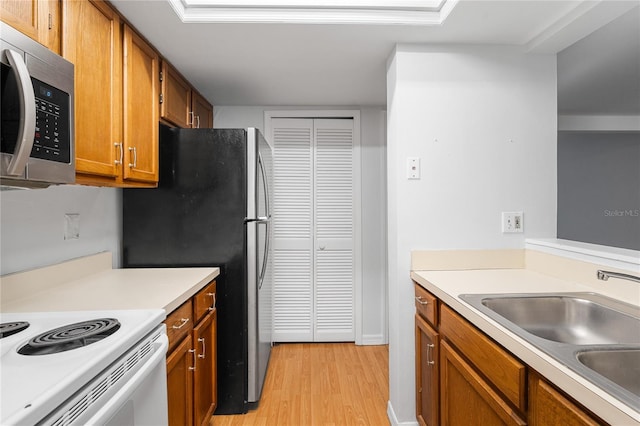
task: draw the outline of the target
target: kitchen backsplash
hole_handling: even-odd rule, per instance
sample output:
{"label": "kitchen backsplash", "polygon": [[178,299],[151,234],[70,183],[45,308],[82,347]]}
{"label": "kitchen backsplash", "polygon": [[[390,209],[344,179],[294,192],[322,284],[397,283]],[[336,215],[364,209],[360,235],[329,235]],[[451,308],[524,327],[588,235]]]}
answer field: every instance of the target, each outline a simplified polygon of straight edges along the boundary
{"label": "kitchen backsplash", "polygon": [[[4,191],[0,192],[0,229],[1,233],[0,264],[0,275],[36,268],[91,254],[107,251],[113,252],[114,262],[119,262],[121,225],[121,189],[103,188],[70,185],[68,186],[56,186],[45,189]],[[65,215],[72,215],[68,219]]]}

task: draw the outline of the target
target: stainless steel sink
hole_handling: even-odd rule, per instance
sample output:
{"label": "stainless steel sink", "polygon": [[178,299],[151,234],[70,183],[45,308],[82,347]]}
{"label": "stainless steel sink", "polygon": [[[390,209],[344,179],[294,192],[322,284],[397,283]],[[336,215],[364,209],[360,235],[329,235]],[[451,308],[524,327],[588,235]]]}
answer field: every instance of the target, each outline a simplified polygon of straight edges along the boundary
{"label": "stainless steel sink", "polygon": [[640,307],[628,304],[594,293],[531,293],[527,294],[463,294],[458,297],[512,332],[530,343],[640,413]]}
{"label": "stainless steel sink", "polygon": [[[532,334],[553,341],[578,345],[597,344],[640,344],[640,319],[630,315],[629,306],[608,298],[594,294],[568,295],[537,295],[497,297],[488,297],[481,299],[483,305]],[[640,310],[634,313],[640,315]]]}
{"label": "stainless steel sink", "polygon": [[577,359],[585,366],[637,396],[640,397],[640,349],[620,349],[618,350],[593,350],[582,352],[578,352]]}

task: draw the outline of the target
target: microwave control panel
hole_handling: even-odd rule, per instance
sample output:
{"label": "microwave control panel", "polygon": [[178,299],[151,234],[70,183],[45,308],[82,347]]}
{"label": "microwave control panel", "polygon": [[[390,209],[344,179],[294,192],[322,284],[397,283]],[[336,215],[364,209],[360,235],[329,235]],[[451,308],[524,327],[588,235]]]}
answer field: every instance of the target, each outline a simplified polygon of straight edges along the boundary
{"label": "microwave control panel", "polygon": [[69,110],[69,95],[36,79],[32,78],[36,107],[36,121],[34,141],[31,157],[66,163],[70,163],[71,150]]}

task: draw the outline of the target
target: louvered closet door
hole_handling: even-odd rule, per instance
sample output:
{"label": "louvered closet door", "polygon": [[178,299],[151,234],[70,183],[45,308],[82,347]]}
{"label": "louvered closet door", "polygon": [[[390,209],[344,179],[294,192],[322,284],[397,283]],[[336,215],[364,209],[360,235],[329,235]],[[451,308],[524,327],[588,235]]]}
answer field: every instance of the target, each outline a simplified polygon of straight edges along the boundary
{"label": "louvered closet door", "polygon": [[274,203],[273,216],[274,260],[273,264],[274,276],[273,301],[274,341],[313,341],[313,213],[312,208],[313,186],[312,140],[313,134],[313,120],[291,119],[278,119],[273,121],[274,168]]}
{"label": "louvered closet door", "polygon": [[329,119],[273,119],[274,167],[275,192],[274,207],[274,341],[355,341],[354,317],[354,237],[353,120]]}
{"label": "louvered closet door", "polygon": [[314,341],[355,341],[354,322],[354,222],[353,153],[353,119],[319,119],[314,121],[315,151],[314,159],[315,173],[314,221],[315,225],[315,326]]}

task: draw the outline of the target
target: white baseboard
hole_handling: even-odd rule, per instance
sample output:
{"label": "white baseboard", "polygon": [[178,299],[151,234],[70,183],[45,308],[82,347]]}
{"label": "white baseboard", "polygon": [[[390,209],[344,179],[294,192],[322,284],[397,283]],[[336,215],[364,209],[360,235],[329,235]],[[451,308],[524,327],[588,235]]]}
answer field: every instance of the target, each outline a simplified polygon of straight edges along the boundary
{"label": "white baseboard", "polygon": [[418,426],[418,422],[417,421],[413,421],[399,422],[395,413],[392,406],[391,401],[388,401],[387,410],[388,419],[389,419],[391,426]]}
{"label": "white baseboard", "polygon": [[370,335],[363,335],[361,341],[357,343],[360,345],[383,345],[388,344],[388,340],[387,342],[382,334],[372,334]]}

